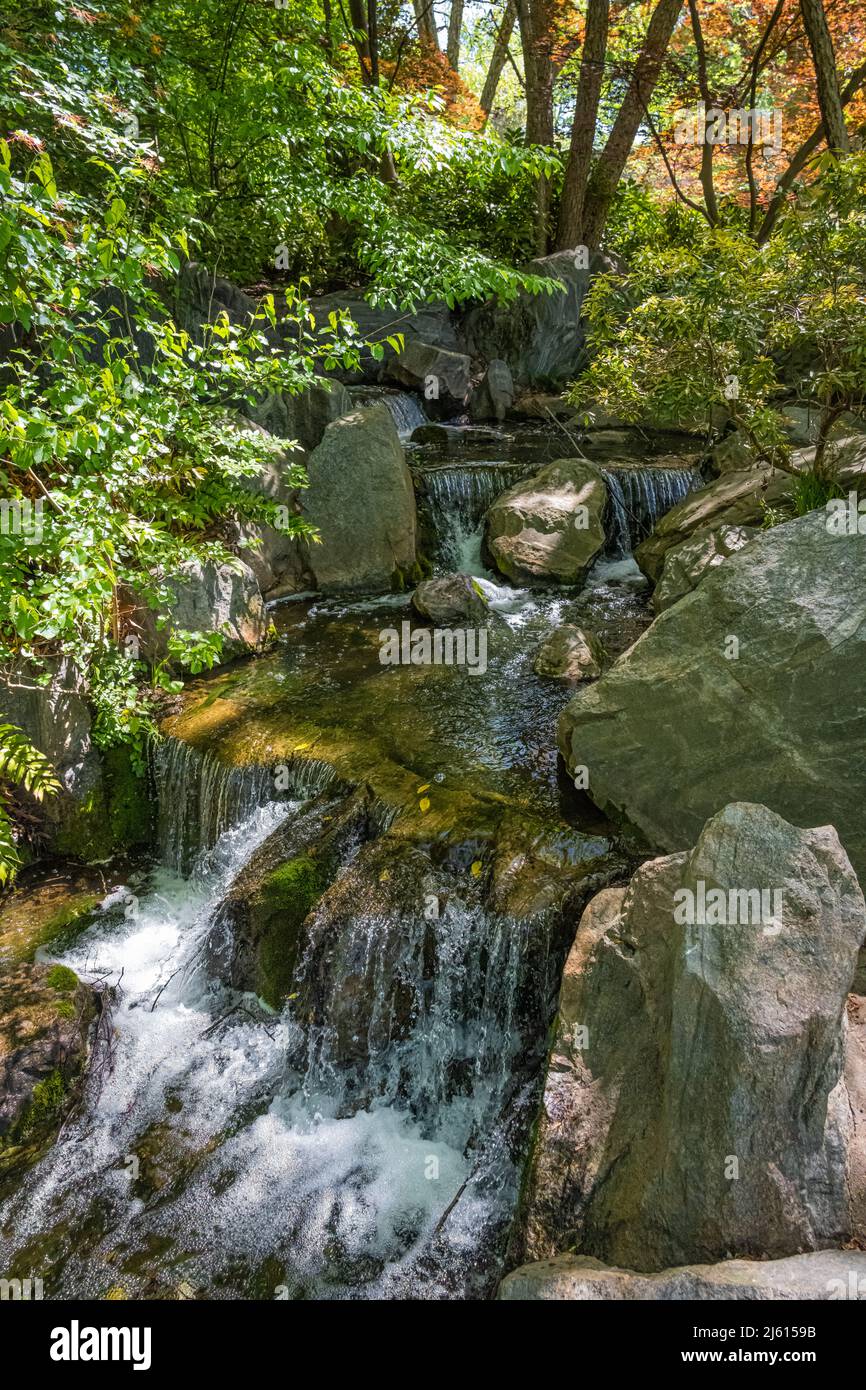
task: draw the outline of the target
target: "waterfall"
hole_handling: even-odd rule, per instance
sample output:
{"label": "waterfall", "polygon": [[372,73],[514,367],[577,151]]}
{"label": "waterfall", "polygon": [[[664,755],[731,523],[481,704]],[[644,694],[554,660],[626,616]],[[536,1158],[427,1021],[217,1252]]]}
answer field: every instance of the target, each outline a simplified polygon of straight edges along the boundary
{"label": "waterfall", "polygon": [[332,768],[322,761],[293,759],[284,764],[233,766],[178,739],[170,737],[155,742],[151,749],[151,764],[157,796],[157,838],[160,862],[177,873],[187,874],[201,853],[212,848],[222,835],[269,802],[311,796],[339,782]]}
{"label": "waterfall", "polygon": [[428,422],[418,396],[413,393],[404,392],[383,387],[361,387],[351,389],[351,395],[359,404],[366,405],[380,403],[385,405],[394,419],[400,439],[404,441],[409,439],[416,428]]}
{"label": "waterfall", "polygon": [[691,469],[645,467],[628,469],[601,469],[608,491],[606,529],[608,536],[606,551],[612,558],[621,558],[629,554],[640,541],[650,534],[660,518],[692,491],[702,487],[701,476]]}
{"label": "waterfall", "polygon": [[490,462],[428,469],[419,475],[429,523],[435,535],[435,558],[441,570],[485,574],[481,563],[481,540],[485,513],[500,494],[519,480],[526,472],[525,466]]}

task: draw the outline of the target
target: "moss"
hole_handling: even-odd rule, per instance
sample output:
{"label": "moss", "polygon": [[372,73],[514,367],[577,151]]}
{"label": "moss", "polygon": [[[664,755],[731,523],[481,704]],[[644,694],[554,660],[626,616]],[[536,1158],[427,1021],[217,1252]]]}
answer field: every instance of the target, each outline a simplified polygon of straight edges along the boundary
{"label": "moss", "polygon": [[102,755],[105,772],[107,811],[110,832],[114,850],[127,849],[148,844],[152,827],[153,812],[146,771],[134,767],[131,749],[127,746],[118,746],[104,751]]}
{"label": "moss", "polygon": [[38,1138],[57,1124],[66,1100],[66,1085],[59,1069],[55,1069],[50,1075],[34,1086],[30,1103],[18,1126],[15,1138],[26,1142],[34,1138]]}
{"label": "moss", "polygon": [[400,593],[406,590],[406,575],[401,567],[396,566],[392,572],[390,584],[392,592]]}
{"label": "moss", "polygon": [[69,1019],[74,1018],[76,1012],[74,1004],[68,1000],[62,1000],[56,1004],[56,1013],[61,1017]]}
{"label": "moss", "polygon": [[272,1008],[280,1009],[291,989],[301,938],[301,925],[323,890],[323,877],[320,867],[307,855],[287,861],[271,872],[262,882],[251,905],[251,925],[253,936],[258,942],[257,994]]}
{"label": "moss", "polygon": [[39,948],[49,947],[57,954],[68,949],[89,924],[92,913],[102,900],[103,892],[91,891],[89,885],[83,888],[73,883],[52,881],[23,887],[20,879],[15,891],[0,904],[0,958],[17,962],[31,962]]}
{"label": "moss", "polygon": [[48,987],[60,993],[69,993],[74,992],[78,985],[78,978],[74,971],[63,965],[57,964],[50,969],[46,977]]}
{"label": "moss", "polygon": [[84,801],[68,802],[57,831],[55,843],[58,852],[73,859],[88,863],[104,861],[116,853],[148,844],[152,823],[152,808],[146,772],[135,768],[131,749],[125,744],[100,751],[103,776],[98,785]]}

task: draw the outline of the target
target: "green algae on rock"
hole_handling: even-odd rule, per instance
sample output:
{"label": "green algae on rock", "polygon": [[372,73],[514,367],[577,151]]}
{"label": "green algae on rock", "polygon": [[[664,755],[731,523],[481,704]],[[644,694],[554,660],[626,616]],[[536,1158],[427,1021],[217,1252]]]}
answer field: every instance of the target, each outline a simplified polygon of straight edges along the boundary
{"label": "green algae on rock", "polygon": [[67,967],[19,964],[0,970],[0,1169],[0,1176],[36,1159],[56,1134],[66,1112],[79,1095],[90,1051],[90,1033],[99,1005],[98,995]]}

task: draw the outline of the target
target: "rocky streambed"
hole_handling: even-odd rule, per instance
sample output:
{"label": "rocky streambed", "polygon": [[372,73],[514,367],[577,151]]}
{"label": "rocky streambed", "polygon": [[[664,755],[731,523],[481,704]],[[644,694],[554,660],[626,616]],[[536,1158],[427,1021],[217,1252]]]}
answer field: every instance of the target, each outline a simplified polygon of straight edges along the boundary
{"label": "rocky streambed", "polygon": [[[150,856],[112,866],[62,901],[27,883],[0,918],[0,947],[31,977],[42,1013],[30,1020],[50,1078],[55,1043],[68,1060],[55,1106],[60,1138],[15,1121],[34,1151],[1,1178],[0,1265],[12,1277],[40,1276],[52,1296],[263,1298],[492,1297],[537,1298],[833,1296],[831,1282],[865,1266],[863,1009],[855,978],[866,918],[855,871],[861,846],[848,808],[860,774],[841,756],[860,715],[852,685],[862,668],[857,555],[827,548],[814,517],[716,542],[731,479],[704,487],[689,443],[659,439],[637,457],[616,433],[570,441],[556,424],[418,425],[416,398],[382,391],[329,424],[312,452],[313,492],[344,457],[370,459],[370,520],[320,511],[322,552],[290,556],[271,536],[257,553],[271,634],[235,622],[239,645],[262,651],[190,683],[164,723],[149,773],[156,803]],[[768,918],[677,921],[677,892],[761,890],[783,894]],[[653,624],[652,584],[633,561],[669,534],[677,591]],[[818,744],[837,772],[831,788],[804,752],[829,679],[840,698]],[[485,634],[471,662],[413,641],[443,627]],[[715,645],[733,634],[744,640],[742,665],[727,664],[720,714],[712,712]],[[806,599],[819,568],[837,603],[811,614]],[[48,992],[51,968],[68,971],[74,1015]],[[6,1067],[21,1066],[21,1033],[4,1040]],[[235,586],[225,599],[236,620],[251,611]],[[383,517],[374,489],[401,480]]]}

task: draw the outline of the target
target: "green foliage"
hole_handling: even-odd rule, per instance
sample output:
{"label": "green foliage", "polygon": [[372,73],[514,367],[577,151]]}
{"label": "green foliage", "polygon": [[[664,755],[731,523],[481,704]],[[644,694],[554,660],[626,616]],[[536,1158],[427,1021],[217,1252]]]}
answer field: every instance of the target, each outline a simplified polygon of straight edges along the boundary
{"label": "green foliage", "polygon": [[819,411],[819,435],[813,471],[825,480],[832,474],[831,430],[844,411],[861,411],[866,397],[866,157],[856,156],[826,166],[821,182],[780,220],[777,235],[762,248],[743,232],[731,227],[710,229],[695,222],[668,239],[658,236],[659,224],[649,219],[652,240],[635,254],[628,273],[597,278],[585,303],[595,357],[568,397],[581,410],[594,404],[635,423],[648,415],[668,425],[704,423],[709,431],[722,415],[731,418],[760,460],[795,472],[780,410],[795,363],[815,364],[801,386],[800,400]]}
{"label": "green foliage", "polygon": [[[60,790],[60,785],[48,760],[30,742],[21,730],[10,724],[0,724],[0,780],[21,786],[38,801]],[[0,886],[11,883],[21,862],[15,843],[11,821],[3,798],[0,794]]]}

